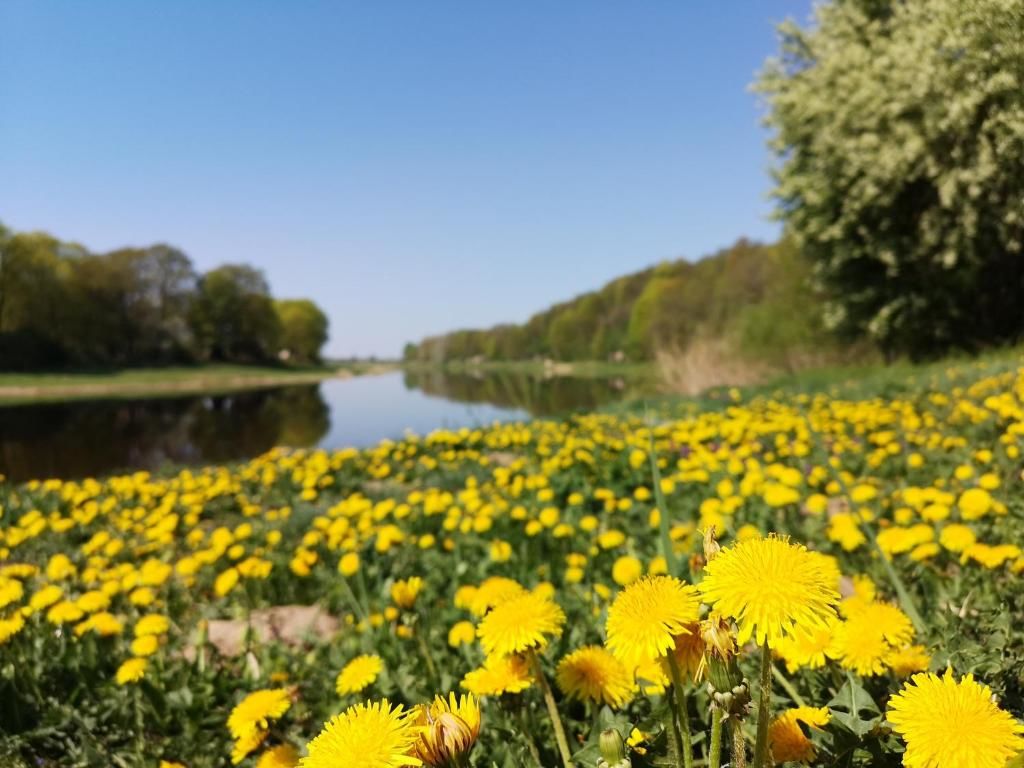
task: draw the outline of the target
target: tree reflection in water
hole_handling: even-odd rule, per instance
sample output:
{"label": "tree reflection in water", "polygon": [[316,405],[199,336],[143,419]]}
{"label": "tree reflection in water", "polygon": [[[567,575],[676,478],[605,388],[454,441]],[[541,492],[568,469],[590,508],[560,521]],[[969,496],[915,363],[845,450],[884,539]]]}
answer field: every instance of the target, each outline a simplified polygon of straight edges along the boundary
{"label": "tree reflection in water", "polygon": [[230,394],[156,399],[79,401],[0,407],[0,472],[13,482],[46,477],[77,478],[138,469],[155,470],[166,464],[196,464],[238,460],[252,457],[277,445],[305,447],[317,444],[330,428],[329,410],[316,384]]}

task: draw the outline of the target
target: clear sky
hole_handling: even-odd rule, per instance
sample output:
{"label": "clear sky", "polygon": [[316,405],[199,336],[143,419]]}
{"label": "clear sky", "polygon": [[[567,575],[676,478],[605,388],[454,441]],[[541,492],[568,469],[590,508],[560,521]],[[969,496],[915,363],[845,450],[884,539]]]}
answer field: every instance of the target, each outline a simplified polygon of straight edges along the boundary
{"label": "clear sky", "polygon": [[524,320],[533,312],[663,259],[701,256],[744,236],[770,240],[779,230],[768,218],[769,163],[757,100],[747,89],[764,58],[777,50],[773,24],[788,17],[806,20],[811,0],[669,0],[632,3],[619,0],[354,0],[350,2],[0,0],[0,220],[15,230],[43,229],[96,250],[166,241],[185,250],[201,270],[238,260],[263,268],[277,297],[311,296],[331,315],[330,354],[397,355],[405,341],[446,330]]}

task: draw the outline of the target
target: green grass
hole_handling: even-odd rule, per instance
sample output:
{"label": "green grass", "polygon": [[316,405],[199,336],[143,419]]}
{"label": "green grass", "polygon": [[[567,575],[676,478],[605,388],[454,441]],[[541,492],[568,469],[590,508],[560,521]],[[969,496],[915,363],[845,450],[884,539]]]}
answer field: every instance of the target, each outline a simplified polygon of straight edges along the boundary
{"label": "green grass", "polygon": [[347,362],[312,366],[213,365],[126,369],[102,371],[18,373],[0,373],[0,403],[17,403],[102,397],[156,397],[189,393],[217,393],[250,388],[314,382],[342,375],[360,375],[387,370],[395,366],[385,363]]}

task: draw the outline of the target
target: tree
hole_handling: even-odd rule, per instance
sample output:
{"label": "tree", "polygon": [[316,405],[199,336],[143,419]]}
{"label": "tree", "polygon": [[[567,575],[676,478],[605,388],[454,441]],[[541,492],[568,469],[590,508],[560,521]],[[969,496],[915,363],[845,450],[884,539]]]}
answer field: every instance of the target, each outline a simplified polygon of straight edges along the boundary
{"label": "tree", "polygon": [[245,265],[228,264],[207,272],[200,278],[197,292],[190,314],[190,323],[201,359],[237,362],[265,361],[272,359],[278,348],[280,326],[264,275],[261,271]]}
{"label": "tree", "polygon": [[1024,173],[1024,7],[1019,0],[836,0],[818,7],[815,25],[804,29],[791,22],[780,26],[782,57],[767,64],[757,85],[769,104],[768,124],[775,132],[771,145],[779,158],[775,192],[781,217],[814,267],[816,277],[831,296],[825,318],[828,326],[846,336],[869,336],[887,353],[906,352],[916,357],[937,354],[951,347],[969,348],[1017,339],[1024,330]]}
{"label": "tree", "polygon": [[282,351],[287,353],[287,360],[305,363],[315,363],[320,361],[320,350],[327,341],[329,321],[327,317],[314,302],[304,299],[299,300],[276,300],[274,306],[280,328],[279,344]]}

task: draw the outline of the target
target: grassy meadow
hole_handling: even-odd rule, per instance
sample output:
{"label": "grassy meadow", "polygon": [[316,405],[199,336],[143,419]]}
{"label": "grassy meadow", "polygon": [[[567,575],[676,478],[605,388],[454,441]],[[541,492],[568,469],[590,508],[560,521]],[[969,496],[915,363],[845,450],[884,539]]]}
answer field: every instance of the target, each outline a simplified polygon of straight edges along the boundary
{"label": "grassy meadow", "polygon": [[549,420],[432,433],[359,451],[275,450],[244,464],[0,488],[0,766],[378,766],[708,766],[801,763],[820,765],[1002,766],[1022,749],[1024,639],[1014,619],[1024,610],[1021,478],[1024,435],[1024,368],[1017,353],[918,368],[823,372],[807,379]]}

